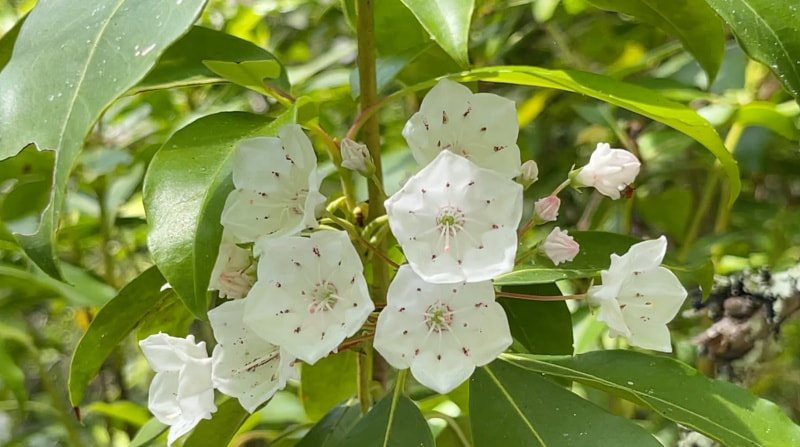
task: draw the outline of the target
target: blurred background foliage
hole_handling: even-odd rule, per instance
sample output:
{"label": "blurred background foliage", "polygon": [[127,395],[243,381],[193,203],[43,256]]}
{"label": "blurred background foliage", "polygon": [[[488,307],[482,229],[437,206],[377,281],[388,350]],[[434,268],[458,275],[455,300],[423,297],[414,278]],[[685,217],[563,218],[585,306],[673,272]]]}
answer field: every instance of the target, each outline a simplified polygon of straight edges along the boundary
{"label": "blurred background foliage", "polygon": [[[537,160],[541,179],[526,195],[527,207],[560,183],[573,164],[584,162],[600,140],[631,150],[641,158],[644,165],[631,200],[603,201],[596,192],[563,194],[560,222],[582,229],[604,230],[643,237],[668,234],[675,257],[672,265],[700,265],[711,259],[718,274],[768,266],[776,272],[796,264],[800,255],[800,108],[769,70],[748,58],[729,34],[717,76],[712,79],[676,37],[625,14],[598,9],[605,1],[571,0],[477,0],[469,37],[471,65],[524,65],[585,70],[644,85],[696,109],[725,139],[741,167],[742,193],[731,210],[713,156],[684,134],[635,114],[583,96],[554,90],[485,83],[470,86],[510,97],[517,102],[523,160]],[[108,108],[90,134],[70,181],[56,247],[70,286],[52,279],[33,266],[16,246],[9,232],[32,228],[49,193],[53,156],[30,148],[0,166],[0,446],[125,445],[150,418],[146,406],[150,371],[131,337],[115,350],[87,391],[79,421],[69,403],[66,383],[72,350],[94,315],[121,287],[152,265],[146,246],[147,228],[142,201],[142,181],[150,159],[172,133],[198,117],[219,111],[240,110],[269,114],[275,104],[261,95],[230,83],[148,91],[125,96]],[[319,122],[333,136],[343,137],[356,113],[355,43],[352,0],[211,0],[197,24],[242,38],[270,51],[286,66],[293,96],[308,96],[319,103]],[[434,42],[399,0],[375,2],[380,93],[464,69]],[[324,408],[304,407],[302,383],[290,387],[246,422],[234,445],[266,445],[262,439],[279,439],[270,445],[289,445],[352,390],[342,390],[322,372],[343,356],[323,360],[317,368]],[[782,406],[796,422],[800,416],[800,322],[790,319],[769,345],[752,374],[738,381]],[[400,131],[421,98],[421,94],[391,104],[380,113],[387,191],[390,195],[415,168]],[[426,397],[420,387],[421,405],[441,446],[460,445],[459,437],[468,437],[455,421],[468,409],[459,395]],[[187,310],[173,297],[136,328],[136,340],[162,329],[176,336],[199,330]],[[602,393],[587,391],[590,399],[614,412],[638,419],[668,445],[676,443],[679,429],[657,416]],[[614,345],[583,305],[573,305],[576,353]],[[703,363],[691,339],[711,325],[708,317],[685,317],[672,324],[680,358],[693,365]],[[13,26],[36,2],[31,0],[0,1],[0,36],[13,33]],[[338,189],[329,160],[322,167],[329,175],[322,192]],[[366,199],[366,185],[359,185],[361,198]],[[0,67],[8,59],[0,48]]]}

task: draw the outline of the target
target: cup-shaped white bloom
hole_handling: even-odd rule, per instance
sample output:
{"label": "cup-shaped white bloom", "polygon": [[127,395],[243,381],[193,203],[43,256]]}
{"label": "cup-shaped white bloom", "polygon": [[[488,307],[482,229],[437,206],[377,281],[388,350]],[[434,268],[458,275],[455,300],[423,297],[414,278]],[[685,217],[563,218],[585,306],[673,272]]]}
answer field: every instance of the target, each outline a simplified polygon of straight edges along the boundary
{"label": "cup-shaped white bloom", "polygon": [[170,426],[168,437],[168,445],[195,427],[201,419],[210,419],[212,413],[216,412],[217,408],[214,403],[214,391],[211,376],[211,361],[206,352],[205,342],[195,343],[193,335],[189,335],[185,339],[173,337],[160,333],[148,337],[139,343],[143,353],[156,374],[149,389],[148,407],[157,420]]}
{"label": "cup-shaped white bloom", "polygon": [[620,192],[634,181],[639,172],[640,162],[632,152],[621,149],[612,149],[608,143],[598,143],[595,150],[591,155],[589,163],[578,171],[574,176],[577,186],[587,186],[594,187],[600,193],[613,199],[620,199]]}
{"label": "cup-shaped white bloom", "polygon": [[419,111],[412,116],[406,124],[402,133],[409,145],[416,161],[423,166],[432,161],[440,151],[449,150],[470,160],[482,167],[494,170],[509,178],[517,176],[521,169],[520,150],[516,143],[519,131],[515,103],[508,99],[491,93],[480,93],[474,94],[466,87],[453,81],[442,79],[430,90],[423,100]]}
{"label": "cup-shaped white bloom", "polygon": [[229,230],[224,229],[216,262],[212,271],[208,290],[218,290],[220,298],[242,298],[246,296],[255,281],[255,270],[252,266],[251,250],[242,248],[236,245],[233,237]]}
{"label": "cup-shaped white bloom", "polygon": [[358,172],[366,176],[372,175],[375,171],[375,166],[367,146],[363,143],[359,143],[349,138],[344,138],[340,145],[342,160],[342,167]]}
{"label": "cup-shaped white bloom", "polygon": [[537,163],[533,160],[529,160],[522,164],[521,169],[521,173],[519,181],[526,189],[538,180],[539,171]]}
{"label": "cup-shaped white bloom", "polygon": [[243,140],[237,144],[233,162],[233,181],[235,189],[228,195],[220,221],[233,235],[237,242],[252,242],[262,236],[294,235],[304,228],[316,227],[315,208],[326,200],[318,191],[321,180],[316,173],[316,156],[310,141],[297,124],[289,124],[280,129],[280,137],[259,137]]}
{"label": "cup-shaped white bloom", "polygon": [[361,261],[346,232],[336,231],[317,231],[309,237],[288,237],[261,239],[256,244],[262,254],[258,263],[258,279],[246,298],[244,322],[252,332],[279,346],[292,355],[310,364],[329,354],[347,337],[357,332],[375,306],[369,296]]}
{"label": "cup-shaped white bloom", "polygon": [[665,236],[658,239],[641,242],[634,245],[622,257],[612,253],[610,269],[601,272],[603,285],[591,287],[588,293],[590,303],[600,306],[598,320],[607,323],[611,336],[624,336],[633,345],[658,351],[671,352],[671,338],[666,324],[674,318],[687,296],[687,292],[675,275],[669,270],[660,266],[666,251],[667,243]]}
{"label": "cup-shaped white bloom", "polygon": [[518,242],[516,232],[522,213],[522,186],[492,170],[481,168],[467,159],[444,150],[427,166],[415,175],[396,193],[385,202],[390,228],[400,244],[412,269],[426,281],[435,283],[470,282],[484,281],[512,270]]}
{"label": "cup-shaped white bloom", "polygon": [[566,230],[562,230],[556,226],[548,235],[542,244],[542,249],[546,256],[556,265],[564,262],[568,262],[573,260],[580,250],[579,244],[570,236]]}
{"label": "cup-shaped white bloom", "polygon": [[555,221],[557,218],[561,202],[559,198],[555,195],[551,195],[540,199],[534,204],[534,221],[539,224],[547,222]]}
{"label": "cup-shaped white bloom", "polygon": [[469,378],[476,366],[482,366],[492,361],[512,343],[508,322],[504,310],[496,301],[493,287],[490,281],[450,284],[432,284],[424,281],[407,265],[402,265],[388,289],[387,306],[379,315],[375,336],[374,347],[392,366],[399,369],[410,368],[413,376],[422,384],[440,393],[447,393]]}
{"label": "cup-shaped white bloom", "polygon": [[294,376],[294,358],[281,350],[279,346],[270,343],[253,333],[244,323],[245,300],[235,300],[226,302],[210,311],[208,315],[217,343],[212,354],[212,379],[215,387],[224,393],[238,399],[243,408],[251,413],[273,396],[275,392],[285,387],[286,379]]}

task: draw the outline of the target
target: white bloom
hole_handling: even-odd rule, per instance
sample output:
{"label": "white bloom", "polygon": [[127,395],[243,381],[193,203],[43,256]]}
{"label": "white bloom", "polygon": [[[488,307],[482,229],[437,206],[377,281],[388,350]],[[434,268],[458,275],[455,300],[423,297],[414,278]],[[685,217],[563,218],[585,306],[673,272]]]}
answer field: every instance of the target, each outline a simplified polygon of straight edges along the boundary
{"label": "white bloom", "polygon": [[556,195],[551,195],[540,199],[534,204],[534,221],[539,224],[554,221],[557,219],[561,201]]}
{"label": "white bloom", "polygon": [[316,174],[316,157],[310,141],[298,125],[290,124],[280,129],[280,138],[270,137],[256,137],[239,142],[234,153],[233,168],[233,182],[236,189],[229,194],[222,213],[221,222],[234,236],[237,242],[252,242],[261,236],[275,236],[295,234],[304,228],[316,227],[315,208],[326,200],[318,191],[321,180]]}
{"label": "white bloom", "polygon": [[515,105],[513,101],[494,94],[484,93],[473,94],[467,87],[444,78],[430,90],[423,100],[419,111],[412,116],[406,124],[402,133],[409,145],[416,161],[424,166],[436,157],[441,150],[449,150],[470,160],[482,167],[494,170],[509,178],[517,176],[520,172],[521,161],[519,148],[516,143],[519,131]]}
{"label": "white bloom", "polygon": [[410,368],[413,375],[420,383],[440,393],[447,393],[469,378],[476,367],[490,363],[511,344],[512,340],[505,312],[497,302],[491,281],[451,284],[433,284],[426,282],[412,271],[407,265],[402,265],[388,289],[387,306],[379,315],[375,336],[374,347],[392,366],[399,369]]}
{"label": "white bloom", "polygon": [[522,186],[493,171],[479,167],[467,159],[444,150],[427,166],[414,176],[396,193],[385,202],[390,228],[400,244],[412,269],[426,281],[436,283],[484,281],[512,270],[518,242],[516,232],[522,213]]}
{"label": "white bloom", "polygon": [[235,244],[234,239],[229,230],[224,229],[217,258],[210,279],[209,290],[218,290],[220,298],[244,298],[255,281],[255,273],[252,267],[251,251],[240,247]]}
{"label": "white bloom", "polygon": [[159,332],[139,342],[143,353],[156,374],[149,389],[148,407],[157,420],[170,426],[168,437],[168,445],[195,427],[201,419],[210,419],[212,413],[216,412],[217,408],[214,403],[214,392],[211,377],[211,361],[206,352],[205,342],[195,343],[193,335],[189,335],[185,339],[173,337]]}
{"label": "white bloom", "polygon": [[311,365],[332,351],[347,337],[358,331],[374,307],[369,295],[361,261],[346,232],[336,231],[317,231],[309,237],[286,237],[259,240],[256,245],[263,254],[258,261],[258,280],[246,298],[244,321],[251,331],[274,344],[280,345],[285,351]]}
{"label": "white bloom", "polygon": [[521,170],[520,181],[524,188],[526,189],[538,180],[539,171],[537,163],[533,160],[529,160],[522,164]]}
{"label": "white bloom", "polygon": [[609,144],[599,142],[591,156],[589,163],[578,171],[574,178],[580,184],[576,186],[588,186],[596,188],[598,192],[613,199],[620,199],[620,192],[635,180],[640,168],[640,163],[634,154],[622,149],[611,149]]}
{"label": "white bloom", "polygon": [[347,169],[358,172],[364,175],[369,176],[373,174],[375,170],[375,166],[366,144],[359,143],[349,138],[344,138],[340,145],[342,161],[341,166]]}
{"label": "white bloom", "polygon": [[600,306],[598,320],[607,323],[611,336],[621,335],[627,338],[632,345],[671,353],[670,334],[666,324],[675,317],[688,294],[677,278],[670,270],[660,266],[666,251],[667,239],[663,236],[658,239],[641,242],[634,245],[622,257],[612,253],[610,269],[601,272],[603,285],[591,287],[588,293],[589,302]]}
{"label": "white bloom", "polygon": [[212,354],[212,378],[215,387],[225,394],[235,397],[248,412],[253,413],[257,407],[272,397],[276,391],[285,388],[286,379],[294,376],[294,358],[282,351],[279,346],[274,345],[262,339],[255,334],[243,323],[245,308],[244,300],[227,301],[210,311],[208,315],[217,343]]}
{"label": "white bloom", "polygon": [[564,262],[568,262],[573,260],[580,250],[579,244],[570,236],[566,230],[562,230],[556,226],[545,239],[542,245],[542,249],[548,258],[556,265]]}

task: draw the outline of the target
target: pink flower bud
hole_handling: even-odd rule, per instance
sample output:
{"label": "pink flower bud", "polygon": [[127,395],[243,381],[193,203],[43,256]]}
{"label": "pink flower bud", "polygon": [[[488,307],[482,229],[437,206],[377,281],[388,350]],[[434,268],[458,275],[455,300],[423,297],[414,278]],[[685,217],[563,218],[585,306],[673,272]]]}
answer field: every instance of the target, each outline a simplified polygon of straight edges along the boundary
{"label": "pink flower bud", "polygon": [[639,172],[640,162],[633,153],[620,149],[612,149],[608,143],[599,143],[591,156],[588,164],[579,170],[573,172],[573,185],[577,187],[586,186],[593,187],[600,193],[613,199],[619,199],[621,191],[634,181]]}
{"label": "pink flower bud", "polygon": [[539,224],[556,220],[561,201],[557,196],[551,195],[538,200],[534,206],[534,219],[537,224]]}
{"label": "pink flower bud", "polygon": [[563,262],[571,262],[579,252],[580,248],[578,243],[570,236],[566,230],[561,230],[556,226],[543,242],[542,249],[547,257],[550,258],[553,263],[557,265]]}

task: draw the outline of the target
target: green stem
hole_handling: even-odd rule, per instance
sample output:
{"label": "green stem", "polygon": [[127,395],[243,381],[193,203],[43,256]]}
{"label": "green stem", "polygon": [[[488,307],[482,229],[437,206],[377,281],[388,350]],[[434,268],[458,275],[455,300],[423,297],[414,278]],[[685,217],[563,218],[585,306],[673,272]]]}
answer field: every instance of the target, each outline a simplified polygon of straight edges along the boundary
{"label": "green stem", "polygon": [[498,291],[494,293],[498,297],[503,297],[527,300],[534,301],[564,301],[574,299],[585,299],[587,294],[566,295],[558,296],[536,295]]}
{"label": "green stem", "polygon": [[351,212],[356,207],[355,198],[355,191],[352,171],[341,166],[342,160],[341,153],[339,145],[333,137],[319,125],[308,126],[309,130],[323,140],[330,158],[339,173],[343,194],[349,211]]}
{"label": "green stem", "polygon": [[373,372],[372,368],[373,364],[373,350],[370,341],[364,342],[364,349],[357,353],[357,368],[358,384],[357,393],[358,399],[361,405],[362,414],[366,415],[372,403],[371,398],[370,388]]}
{"label": "green stem", "polygon": [[[724,232],[728,225],[730,214],[730,207],[728,203],[730,195],[730,182],[726,177],[721,186],[721,190],[717,216],[715,224],[714,231],[717,234]],[[724,144],[731,154],[734,152],[744,131],[744,127],[741,123],[735,122],[731,127],[725,139]]]}

